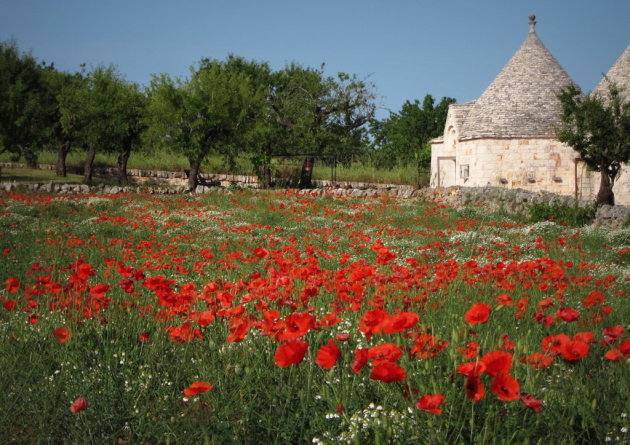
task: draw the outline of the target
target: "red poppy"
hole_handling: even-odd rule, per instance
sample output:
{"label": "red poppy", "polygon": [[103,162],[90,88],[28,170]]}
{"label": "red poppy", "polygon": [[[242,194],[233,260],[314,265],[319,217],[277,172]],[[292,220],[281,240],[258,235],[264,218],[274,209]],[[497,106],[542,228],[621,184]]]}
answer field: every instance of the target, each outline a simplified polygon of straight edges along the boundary
{"label": "red poppy", "polygon": [[403,332],[408,329],[412,328],[417,324],[419,320],[419,316],[415,313],[411,312],[402,312],[388,317],[386,317],[379,327],[379,332],[381,329],[383,333],[388,334]]}
{"label": "red poppy", "polygon": [[585,331],[583,332],[579,332],[574,335],[572,339],[573,340],[579,340],[584,342],[585,343],[593,343],[595,342],[593,333],[589,331]]}
{"label": "red poppy", "polygon": [[565,307],[561,307],[563,308],[559,308],[556,314],[557,316],[566,322],[572,322],[576,320],[580,317],[580,313],[576,310],[571,308]]}
{"label": "red poppy", "polygon": [[416,405],[420,409],[436,414],[441,414],[443,410],[439,407],[444,403],[445,399],[444,395],[437,393],[439,394],[429,394],[421,396]]}
{"label": "red poppy", "polygon": [[421,359],[438,356],[440,352],[448,347],[448,343],[446,340],[440,339],[430,334],[418,334],[414,340],[414,347],[410,351],[410,353]]}
{"label": "red poppy", "polygon": [[469,362],[460,364],[457,369],[457,373],[467,376],[476,375],[480,375],[484,373],[486,369],[485,363],[481,361],[477,361],[473,362]]}
{"label": "red poppy", "polygon": [[383,363],[390,362],[394,362],[398,360],[402,355],[402,351],[399,346],[393,343],[385,343],[369,348],[368,356],[374,366]]}
{"label": "red poppy", "polygon": [[313,315],[306,313],[299,313],[295,312],[288,315],[284,320],[283,329],[277,334],[276,339],[280,341],[290,340],[298,338],[306,334],[309,330],[317,328],[316,319]]}
{"label": "red poppy", "polygon": [[316,363],[325,369],[331,369],[335,365],[341,354],[340,350],[336,344],[333,339],[329,339],[328,344],[321,346],[317,353]]}
{"label": "red poppy", "polygon": [[269,253],[265,248],[261,247],[256,247],[258,248],[254,249],[253,253],[256,257],[263,258],[267,257]]}
{"label": "red poppy", "polygon": [[80,262],[77,267],[76,273],[78,278],[82,280],[87,280],[88,277],[94,276],[94,267],[88,263]]}
{"label": "red poppy", "polygon": [[564,359],[568,361],[576,361],[588,355],[589,349],[589,345],[583,341],[579,340],[571,340],[565,344],[561,351],[560,351]]}
{"label": "red poppy", "polygon": [[88,402],[87,401],[84,397],[80,397],[75,400],[69,407],[70,411],[74,413],[86,410],[88,406]]}
{"label": "red poppy", "polygon": [[464,359],[472,359],[476,357],[480,346],[476,341],[468,341],[465,346],[457,348],[457,352],[462,355]]}
{"label": "red poppy", "polygon": [[474,402],[477,402],[481,400],[485,397],[485,388],[478,374],[473,373],[468,375],[465,386],[466,390],[467,397]]}
{"label": "red poppy", "polygon": [[53,335],[59,342],[64,344],[68,342],[71,338],[72,336],[72,332],[66,327],[64,326],[51,330]]}
{"label": "red poppy", "polygon": [[183,390],[183,393],[188,396],[195,396],[202,393],[213,389],[215,386],[209,383],[202,381],[198,381],[191,383],[189,387]]}
{"label": "red poppy", "polygon": [[123,280],[118,283],[118,285],[122,288],[125,293],[132,294],[134,291],[134,282],[131,280]]}
{"label": "red poppy", "polygon": [[485,372],[494,377],[495,376],[502,373],[508,373],[511,368],[513,355],[507,352],[499,350],[494,350],[496,351],[491,351],[484,355],[481,359],[485,366]]}
{"label": "red poppy", "polygon": [[560,354],[565,345],[571,340],[569,336],[565,334],[558,334],[556,335],[551,335],[543,338],[542,342],[542,346],[543,352],[548,352],[556,355]]}
{"label": "red poppy", "polygon": [[543,402],[542,401],[535,398],[531,395],[530,394],[522,393],[521,397],[520,398],[521,402],[527,407],[531,409],[535,412],[540,412],[542,409]]}
{"label": "red poppy", "polygon": [[138,335],[138,339],[141,341],[148,341],[150,337],[150,333],[148,332],[143,332]]}
{"label": "red poppy", "polygon": [[18,304],[17,300],[13,299],[11,299],[4,302],[3,303],[3,307],[8,311],[13,311],[18,305]]}
{"label": "red poppy", "polygon": [[627,356],[628,355],[630,355],[630,340],[626,340],[621,343],[618,348],[620,351],[622,353]]}
{"label": "red poppy", "polygon": [[515,378],[510,375],[505,373],[500,374],[496,375],[491,384],[491,391],[496,394],[500,400],[506,401],[510,401],[515,400],[519,398],[520,386],[519,382]]}
{"label": "red poppy", "polygon": [[370,379],[377,380],[389,383],[396,381],[402,381],[406,379],[406,373],[404,369],[394,363],[389,362],[385,362],[374,366],[370,375]]}
{"label": "red poppy", "polygon": [[535,352],[528,356],[521,357],[520,361],[523,363],[529,364],[535,369],[544,369],[550,366],[553,362],[553,357],[539,352]]}
{"label": "red poppy", "polygon": [[596,305],[602,304],[605,302],[605,298],[604,294],[600,291],[592,291],[589,295],[581,300],[583,304],[586,308],[590,308]]}
{"label": "red poppy", "polygon": [[605,344],[609,344],[613,343],[623,335],[625,328],[619,324],[615,326],[607,326],[603,331]]}
{"label": "red poppy", "polygon": [[240,342],[245,338],[251,327],[250,321],[242,317],[232,318],[229,328],[230,334],[226,338],[226,342]]}
{"label": "red poppy", "polygon": [[294,339],[281,344],[277,349],[275,353],[275,363],[280,367],[285,367],[302,362],[307,351],[308,347],[308,343],[302,340]]}
{"label": "red poppy", "polygon": [[106,291],[107,292],[111,287],[111,286],[101,283],[99,283],[91,288],[90,291],[91,296],[95,298],[103,298]]}
{"label": "red poppy", "polygon": [[617,349],[613,349],[608,351],[604,354],[604,358],[607,360],[612,361],[620,361],[624,358],[624,354],[623,354]]}
{"label": "red poppy", "polygon": [[485,323],[489,320],[490,310],[491,310],[490,305],[482,303],[474,303],[471,307],[465,314],[464,319],[468,324],[474,325],[480,323]]}
{"label": "red poppy", "polygon": [[354,360],[352,366],[352,371],[355,373],[360,373],[363,368],[367,363],[369,359],[369,348],[357,348],[354,353]]}
{"label": "red poppy", "polygon": [[207,326],[215,320],[215,314],[211,311],[203,311],[205,312],[192,311],[190,314],[190,319],[194,321],[201,326]]}
{"label": "red poppy", "polygon": [[512,306],[514,303],[510,295],[508,294],[503,294],[498,296],[497,295],[496,299],[499,304],[499,306]]}
{"label": "red poppy", "polygon": [[515,347],[515,343],[511,341],[511,340],[508,334],[502,334],[501,337],[502,344],[500,346],[501,349],[506,350],[513,350]]}
{"label": "red poppy", "polygon": [[169,335],[169,339],[177,343],[184,343],[192,340],[195,338],[203,338],[202,331],[198,328],[193,328],[190,321],[178,326],[174,326],[167,328]]}
{"label": "red poppy", "polygon": [[381,332],[381,326],[385,321],[388,316],[387,312],[384,310],[378,309],[368,311],[362,316],[359,322],[359,330],[365,334],[367,338],[371,338],[371,336],[375,333]]}
{"label": "red poppy", "polygon": [[5,288],[8,293],[13,293],[17,292],[20,286],[20,280],[14,277],[10,277],[4,281],[6,286]]}

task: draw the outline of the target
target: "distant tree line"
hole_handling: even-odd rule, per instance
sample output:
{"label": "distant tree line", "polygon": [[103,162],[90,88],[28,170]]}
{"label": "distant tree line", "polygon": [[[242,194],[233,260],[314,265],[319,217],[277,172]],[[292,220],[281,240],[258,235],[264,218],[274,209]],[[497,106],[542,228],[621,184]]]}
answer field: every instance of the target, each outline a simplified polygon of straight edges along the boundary
{"label": "distant tree line", "polygon": [[399,112],[381,120],[375,119],[376,101],[373,84],[349,74],[325,75],[323,66],[317,69],[291,64],[280,70],[272,70],[267,63],[230,56],[222,61],[204,58],[191,66],[189,77],[174,78],[167,74],[154,75],[149,85],[144,87],[129,81],[113,66],[99,66],[88,70],[84,65],[75,73],[61,72],[52,64],[37,61],[30,53],[20,52],[16,42],[0,42],[0,153],[9,152],[14,159],[25,159],[30,166],[37,166],[38,152],[54,149],[57,153],[56,173],[61,176],[66,176],[66,159],[71,150],[85,153],[84,180],[89,183],[92,179],[94,158],[98,151],[117,155],[119,183],[127,183],[127,161],[133,151],[151,152],[155,148],[167,149],[187,159],[189,189],[196,187],[201,166],[209,155],[221,155],[229,166],[238,157],[247,156],[263,181],[269,185],[272,177],[271,167],[273,156],[305,155],[301,185],[308,186],[314,156],[328,155],[345,164],[354,161],[384,169],[411,164],[419,169],[428,168],[430,163],[430,139],[442,134],[448,106],[454,99],[444,98],[438,103],[428,94],[423,101],[407,101]]}

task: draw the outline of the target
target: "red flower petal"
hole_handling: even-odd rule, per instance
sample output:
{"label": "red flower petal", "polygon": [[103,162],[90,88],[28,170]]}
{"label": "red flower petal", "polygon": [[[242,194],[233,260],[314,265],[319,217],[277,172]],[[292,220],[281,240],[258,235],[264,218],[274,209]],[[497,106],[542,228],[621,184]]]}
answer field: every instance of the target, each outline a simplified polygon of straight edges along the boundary
{"label": "red flower petal", "polygon": [[212,390],[215,386],[207,382],[201,381],[197,381],[192,383],[189,387],[183,390],[183,393],[188,396],[194,396],[207,391]]}
{"label": "red flower petal", "polygon": [[308,343],[305,341],[296,339],[294,340],[290,340],[280,345],[277,349],[275,355],[275,363],[280,367],[285,367],[302,362],[306,353],[308,348]]}
{"label": "red flower petal", "polygon": [[387,362],[374,366],[371,373],[370,378],[374,380],[377,380],[389,383],[396,381],[402,381],[406,379],[406,374],[405,370],[401,367],[393,363]]}
{"label": "red flower petal", "polygon": [[465,321],[470,324],[473,325],[480,323],[485,323],[488,321],[490,313],[490,305],[481,303],[477,303],[472,305],[470,309],[465,313],[464,318]]}
{"label": "red flower petal", "polygon": [[445,399],[444,395],[440,394],[429,394],[421,396],[416,405],[418,408],[429,412],[437,414],[441,414],[443,410],[439,407],[444,403]]}
{"label": "red flower petal", "polygon": [[329,339],[328,344],[323,346],[319,349],[317,354],[316,363],[325,369],[331,369],[335,365],[341,354],[341,352],[333,339]]}
{"label": "red flower petal", "polygon": [[75,413],[77,412],[86,410],[88,406],[87,400],[85,398],[81,397],[79,398],[78,398],[71,404],[70,408],[69,408],[71,412]]}

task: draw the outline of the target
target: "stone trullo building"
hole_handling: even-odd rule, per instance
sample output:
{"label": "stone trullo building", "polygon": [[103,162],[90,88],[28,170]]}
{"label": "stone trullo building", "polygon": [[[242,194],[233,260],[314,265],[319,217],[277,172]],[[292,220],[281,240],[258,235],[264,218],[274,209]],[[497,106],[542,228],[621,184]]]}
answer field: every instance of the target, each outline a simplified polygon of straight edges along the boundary
{"label": "stone trullo building", "polygon": [[[492,186],[552,192],[584,199],[594,199],[599,187],[599,173],[588,170],[576,151],[556,139],[556,132],[560,124],[561,107],[557,97],[558,92],[573,81],[543,44],[535,32],[535,17],[530,15],[530,29],[527,38],[491,84],[477,100],[449,106],[443,137],[432,140],[431,187],[466,186]],[[630,46],[608,72],[607,78],[626,88],[626,94],[630,97]],[[615,183],[614,189],[616,203],[630,205],[630,174],[626,167]],[[605,94],[607,90],[604,79],[592,93]]]}

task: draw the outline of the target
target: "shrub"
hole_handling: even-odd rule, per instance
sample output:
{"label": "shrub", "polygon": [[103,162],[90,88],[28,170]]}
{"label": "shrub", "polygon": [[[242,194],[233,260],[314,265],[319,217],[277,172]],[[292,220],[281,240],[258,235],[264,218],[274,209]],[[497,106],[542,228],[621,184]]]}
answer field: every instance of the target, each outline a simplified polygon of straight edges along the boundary
{"label": "shrub", "polygon": [[532,205],[529,210],[529,218],[530,222],[537,222],[551,220],[567,224],[571,226],[581,226],[591,224],[595,217],[596,209],[595,205],[591,205],[584,207],[580,207],[577,202],[573,205],[568,205],[556,203],[537,203]]}

